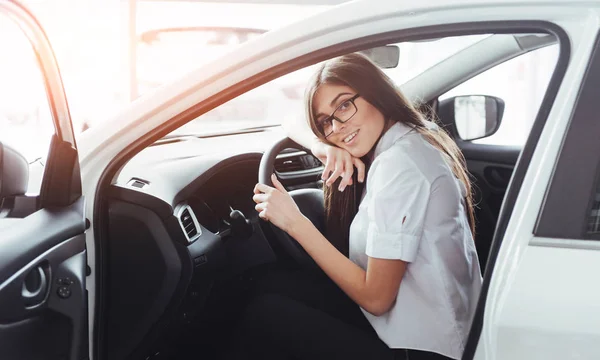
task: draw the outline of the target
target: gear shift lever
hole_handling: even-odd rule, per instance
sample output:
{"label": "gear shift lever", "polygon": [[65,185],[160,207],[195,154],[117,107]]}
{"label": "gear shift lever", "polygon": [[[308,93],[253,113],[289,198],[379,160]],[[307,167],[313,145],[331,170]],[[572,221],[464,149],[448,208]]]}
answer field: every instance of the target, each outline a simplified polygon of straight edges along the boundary
{"label": "gear shift lever", "polygon": [[245,216],[241,211],[231,208],[231,211],[229,215],[230,219],[230,223],[233,236],[238,237],[244,239],[248,239],[253,233],[253,227],[249,220],[247,220]]}

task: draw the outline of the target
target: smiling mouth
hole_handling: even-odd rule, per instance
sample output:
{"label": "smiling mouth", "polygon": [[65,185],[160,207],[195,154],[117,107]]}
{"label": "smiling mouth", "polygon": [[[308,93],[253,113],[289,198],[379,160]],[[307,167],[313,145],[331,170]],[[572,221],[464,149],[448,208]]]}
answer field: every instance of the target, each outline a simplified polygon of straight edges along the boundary
{"label": "smiling mouth", "polygon": [[344,143],[347,143],[353,140],[356,136],[359,130],[358,130],[354,132],[349,135],[345,138],[343,140]]}

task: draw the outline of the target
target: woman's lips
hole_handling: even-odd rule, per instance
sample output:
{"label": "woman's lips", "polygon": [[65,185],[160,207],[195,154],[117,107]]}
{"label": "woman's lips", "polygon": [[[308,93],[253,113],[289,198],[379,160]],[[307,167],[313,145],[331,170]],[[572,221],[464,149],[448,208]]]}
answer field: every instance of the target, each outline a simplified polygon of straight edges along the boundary
{"label": "woman's lips", "polygon": [[349,134],[342,140],[345,145],[350,145],[356,142],[356,140],[359,130],[357,130]]}

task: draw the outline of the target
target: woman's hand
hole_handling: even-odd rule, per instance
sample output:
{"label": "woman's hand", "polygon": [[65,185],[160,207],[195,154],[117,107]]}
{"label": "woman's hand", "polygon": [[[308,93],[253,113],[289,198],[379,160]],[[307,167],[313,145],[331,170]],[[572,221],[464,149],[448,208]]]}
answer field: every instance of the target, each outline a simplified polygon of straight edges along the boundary
{"label": "woman's hand", "polygon": [[342,177],[338,190],[342,192],[345,188],[353,183],[352,177],[355,166],[358,172],[358,182],[364,182],[365,174],[365,166],[361,159],[354,157],[347,151],[338,147],[332,146],[316,140],[310,150],[325,166],[322,176],[322,180],[325,181],[325,186],[330,186],[336,181],[338,177]]}
{"label": "woman's hand", "polygon": [[289,234],[306,218],[302,214],[294,201],[273,173],[271,179],[275,187],[274,188],[260,183],[255,186],[253,199],[257,204],[255,208],[261,218],[270,222]]}

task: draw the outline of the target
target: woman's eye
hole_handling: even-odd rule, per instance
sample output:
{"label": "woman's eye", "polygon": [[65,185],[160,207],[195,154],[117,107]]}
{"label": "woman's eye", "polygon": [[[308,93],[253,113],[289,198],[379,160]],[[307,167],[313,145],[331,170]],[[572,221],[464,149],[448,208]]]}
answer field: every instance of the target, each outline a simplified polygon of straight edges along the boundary
{"label": "woman's eye", "polygon": [[351,102],[349,101],[345,101],[339,106],[338,111],[346,111],[350,108],[351,104]]}

